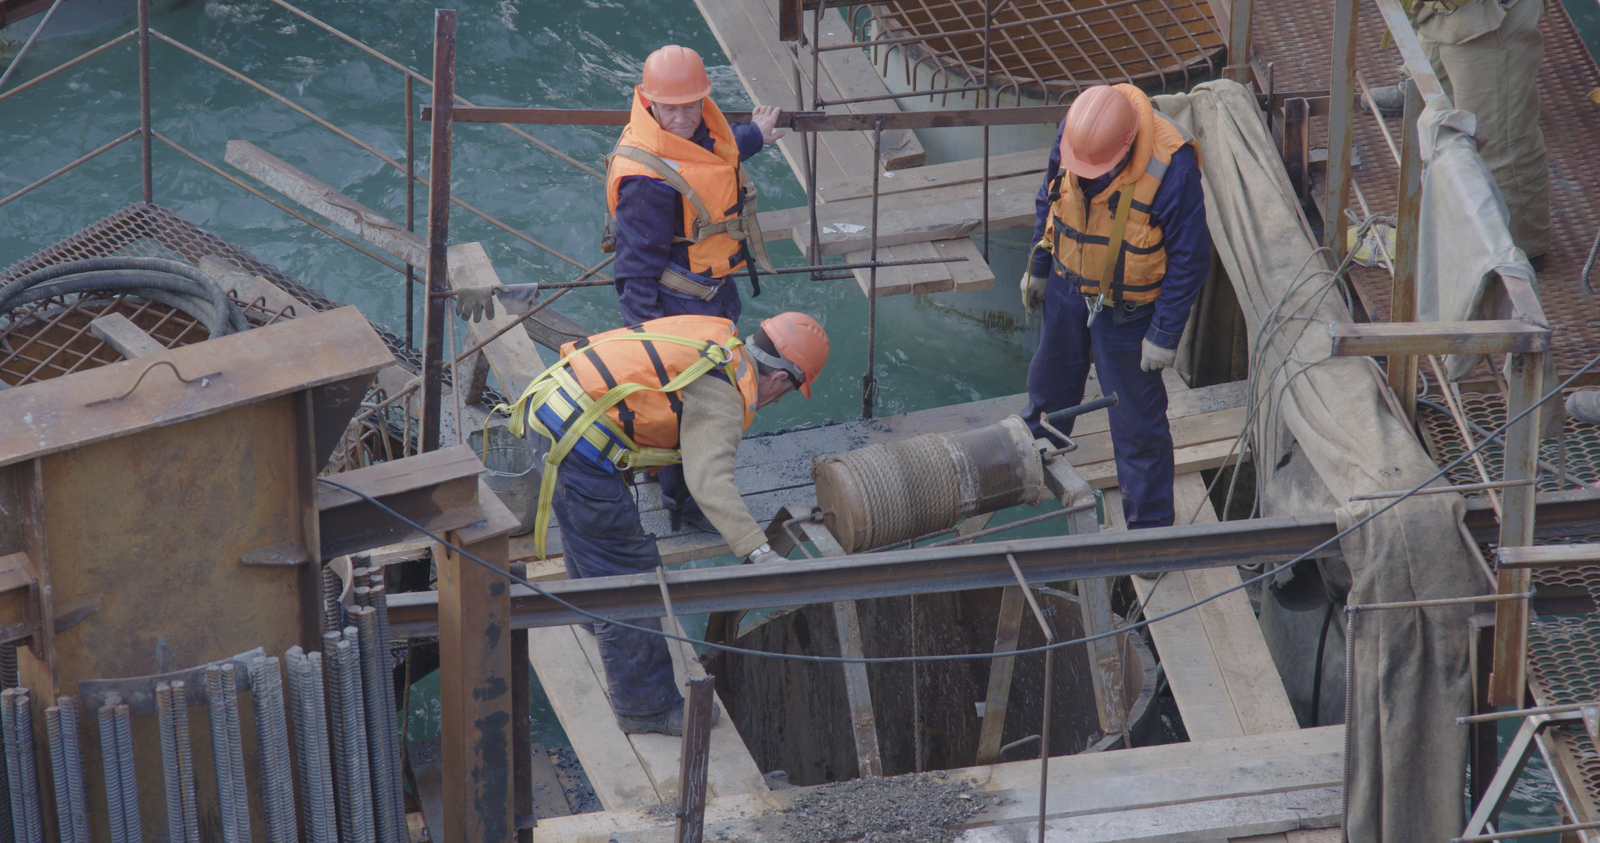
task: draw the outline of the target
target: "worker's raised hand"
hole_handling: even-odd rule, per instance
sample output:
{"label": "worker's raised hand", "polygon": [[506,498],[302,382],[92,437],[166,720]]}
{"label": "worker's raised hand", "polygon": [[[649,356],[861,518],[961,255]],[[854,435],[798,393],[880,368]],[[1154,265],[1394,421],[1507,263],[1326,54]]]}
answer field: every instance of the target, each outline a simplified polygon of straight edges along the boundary
{"label": "worker's raised hand", "polygon": [[775,128],[781,114],[781,109],[773,106],[756,106],[752,112],[752,124],[760,128],[764,143],[771,144],[785,135],[785,131]]}
{"label": "worker's raised hand", "polygon": [[1174,365],[1176,354],[1176,349],[1163,348],[1155,344],[1148,339],[1143,339],[1142,347],[1141,369],[1146,372],[1156,371]]}

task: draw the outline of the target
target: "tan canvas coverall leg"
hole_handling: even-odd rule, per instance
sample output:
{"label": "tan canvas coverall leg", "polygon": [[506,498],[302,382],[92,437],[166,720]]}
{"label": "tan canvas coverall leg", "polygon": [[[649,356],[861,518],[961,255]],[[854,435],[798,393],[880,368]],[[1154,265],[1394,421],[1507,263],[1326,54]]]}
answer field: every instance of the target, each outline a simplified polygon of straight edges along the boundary
{"label": "tan canvas coverall leg", "polygon": [[1497,0],[1471,0],[1447,15],[1425,5],[1418,17],[1418,37],[1455,107],[1474,113],[1487,140],[1480,152],[1496,179],[1510,214],[1512,239],[1530,258],[1541,256],[1550,248],[1549,177],[1544,139],[1538,124],[1540,111],[1537,77],[1544,50],[1538,27],[1547,0],[1513,0],[1503,5]]}

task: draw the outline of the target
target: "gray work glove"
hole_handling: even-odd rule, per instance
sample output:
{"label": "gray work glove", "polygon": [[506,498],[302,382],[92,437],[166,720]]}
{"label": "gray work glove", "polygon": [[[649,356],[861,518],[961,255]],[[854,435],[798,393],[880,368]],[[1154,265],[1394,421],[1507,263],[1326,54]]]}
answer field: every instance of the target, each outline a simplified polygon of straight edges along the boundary
{"label": "gray work glove", "polygon": [[455,291],[457,317],[476,322],[485,318],[492,319],[496,318],[495,299],[499,300],[509,314],[516,315],[524,314],[531,310],[538,297],[539,284],[500,285],[464,288]]}
{"label": "gray work glove", "polygon": [[776,553],[769,545],[764,543],[754,551],[748,555],[747,561],[753,564],[761,564],[765,563],[783,561],[784,557]]}
{"label": "gray work glove", "polygon": [[1142,344],[1142,356],[1140,365],[1142,370],[1148,372],[1155,371],[1172,366],[1175,361],[1176,349],[1166,349],[1155,344],[1148,339],[1143,339]]}
{"label": "gray work glove", "polygon": [[1026,319],[1034,308],[1042,305],[1047,289],[1048,277],[1035,275],[1026,270],[1020,281],[1020,291]]}

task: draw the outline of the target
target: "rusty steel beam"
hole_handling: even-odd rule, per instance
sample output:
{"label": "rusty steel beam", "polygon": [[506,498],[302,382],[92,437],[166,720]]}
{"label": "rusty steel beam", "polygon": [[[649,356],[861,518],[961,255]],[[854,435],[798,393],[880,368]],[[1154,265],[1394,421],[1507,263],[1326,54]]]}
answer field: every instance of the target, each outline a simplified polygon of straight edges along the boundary
{"label": "rusty steel beam", "polygon": [[[1066,105],[1049,105],[976,109],[961,109],[903,112],[899,111],[843,114],[785,111],[780,116],[777,126],[803,132],[846,131],[873,131],[881,118],[884,130],[1043,124],[1057,124],[1066,114]],[[474,122],[549,125],[625,126],[630,118],[630,112],[625,110],[494,107],[455,107],[450,114],[453,122]],[[750,112],[723,112],[732,123],[750,119]],[[424,121],[432,120],[434,108],[424,107],[421,115]]]}
{"label": "rusty steel beam", "polygon": [[1334,323],[1329,326],[1333,356],[1400,356],[1462,354],[1490,354],[1544,352],[1550,348],[1550,330],[1518,320],[1484,320],[1463,322]]}
{"label": "rusty steel beam", "polygon": [[[1420,233],[1420,213],[1422,202],[1421,175],[1423,163],[1421,159],[1417,123],[1423,105],[1416,83],[1408,78],[1403,81],[1404,101],[1404,116],[1401,134],[1400,197],[1397,225],[1397,244],[1407,244],[1394,256],[1394,275],[1391,299],[1391,321],[1395,323],[1414,322],[1417,317],[1417,249]],[[1415,421],[1419,359],[1408,354],[1389,357],[1387,375],[1388,382],[1408,421]]]}
{"label": "rusty steel beam", "polygon": [[[479,496],[479,477],[484,467],[469,445],[462,445],[335,475],[331,479],[363,492],[435,532],[465,527],[482,519]],[[418,538],[423,534],[353,494],[325,484],[319,484],[316,493],[322,558],[326,559]]]}
{"label": "rusty steel beam", "polygon": [[432,124],[430,155],[430,180],[428,202],[428,253],[427,258],[421,423],[419,451],[431,451],[439,448],[445,321],[450,305],[447,255],[451,166],[453,90],[455,67],[455,11],[436,10],[433,103],[441,117]]}
{"label": "rusty steel beam", "polygon": [[[1016,581],[1004,556],[1013,553],[1029,581],[1053,581],[1259,563],[1277,564],[1288,561],[1337,535],[1336,519],[1329,515],[1247,520],[1116,533],[1076,535],[852,555],[838,558],[684,570],[667,575],[679,613],[716,612],[1011,585]],[[660,586],[652,574],[541,582],[547,592],[593,613],[617,619],[637,619],[660,616]],[[1537,537],[1555,537],[1593,532],[1600,523],[1600,493],[1584,490],[1539,495]],[[389,597],[391,633],[400,638],[432,637],[438,633],[436,593],[412,592]],[[511,587],[513,629],[573,624],[587,619],[522,586]],[[1499,535],[1499,525],[1487,501],[1468,501],[1464,523],[1476,541],[1487,542]]]}

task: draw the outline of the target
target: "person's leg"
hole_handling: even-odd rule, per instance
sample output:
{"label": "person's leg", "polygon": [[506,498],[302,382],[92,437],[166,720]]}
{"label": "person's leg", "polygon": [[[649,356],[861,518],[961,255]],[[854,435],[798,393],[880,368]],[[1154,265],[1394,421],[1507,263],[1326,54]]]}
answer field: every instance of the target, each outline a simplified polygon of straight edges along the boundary
{"label": "person's leg", "polygon": [[[620,474],[607,474],[573,456],[561,465],[552,508],[562,531],[563,554],[570,573],[575,571],[579,578],[648,572],[661,565],[654,538],[643,531],[636,505]],[[681,703],[666,641],[658,635],[622,628],[613,623],[597,622],[595,633],[605,671],[613,711],[618,715],[636,717],[657,715]],[[631,621],[635,625],[660,630],[659,619]]]}
{"label": "person's leg", "polygon": [[1454,106],[1474,113],[1487,140],[1480,152],[1496,179],[1509,212],[1513,240],[1530,258],[1542,255],[1550,248],[1549,176],[1544,139],[1539,127],[1540,103],[1537,78],[1544,50],[1538,26],[1546,0],[1519,0],[1508,8],[1500,28],[1461,44],[1441,44],[1436,47],[1439,58],[1452,83]]}
{"label": "person's leg", "polygon": [[621,313],[623,325],[633,326],[666,315],[663,308],[669,296],[663,293],[658,282],[652,279],[632,278],[620,282],[619,297],[619,309]]}
{"label": "person's leg", "polygon": [[[1028,370],[1027,381],[1029,401],[1023,417],[1036,439],[1049,435],[1038,424],[1038,414],[1061,410],[1081,403],[1091,362],[1089,330],[1086,326],[1088,311],[1084,298],[1058,274],[1052,271],[1042,308],[1040,337]],[[1073,423],[1056,426],[1070,435]]]}
{"label": "person's leg", "polygon": [[1173,447],[1167,415],[1168,401],[1161,370],[1146,372],[1140,368],[1142,342],[1154,309],[1147,307],[1138,315],[1119,324],[1109,307],[1097,320],[1092,330],[1094,364],[1103,394],[1117,393],[1120,402],[1109,409],[1110,432],[1128,530],[1170,525],[1174,522],[1173,483],[1175,469]]}

